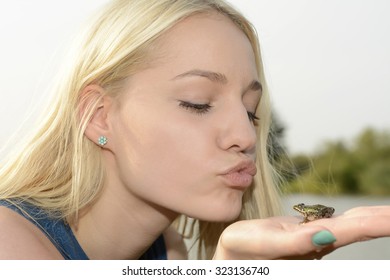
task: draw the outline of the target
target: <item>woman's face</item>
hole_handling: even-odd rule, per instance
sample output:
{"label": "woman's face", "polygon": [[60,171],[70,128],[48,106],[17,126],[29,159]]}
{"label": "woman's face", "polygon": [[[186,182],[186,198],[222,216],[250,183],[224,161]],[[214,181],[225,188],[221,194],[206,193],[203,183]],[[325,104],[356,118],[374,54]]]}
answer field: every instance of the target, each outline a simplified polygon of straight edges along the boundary
{"label": "woman's face", "polygon": [[254,113],[261,96],[261,86],[257,80],[258,75],[253,51],[247,37],[230,20],[219,14],[193,16],[179,23],[160,39],[156,55],[157,59],[151,67],[130,77],[125,86],[124,91],[108,114],[114,140],[110,139],[116,167],[121,182],[128,192],[140,199],[174,212],[209,221],[227,221],[236,218],[240,212],[243,194],[250,184],[256,171],[253,162],[255,158],[256,141]]}

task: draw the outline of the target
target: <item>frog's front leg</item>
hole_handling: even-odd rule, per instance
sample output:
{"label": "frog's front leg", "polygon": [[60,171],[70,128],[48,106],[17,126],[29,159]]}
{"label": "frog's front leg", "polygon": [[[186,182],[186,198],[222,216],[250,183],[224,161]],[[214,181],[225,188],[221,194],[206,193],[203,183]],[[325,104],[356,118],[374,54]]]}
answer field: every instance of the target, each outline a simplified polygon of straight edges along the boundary
{"label": "frog's front leg", "polygon": [[308,218],[310,217],[305,216],[302,222],[299,223],[301,224],[305,224],[313,220]]}

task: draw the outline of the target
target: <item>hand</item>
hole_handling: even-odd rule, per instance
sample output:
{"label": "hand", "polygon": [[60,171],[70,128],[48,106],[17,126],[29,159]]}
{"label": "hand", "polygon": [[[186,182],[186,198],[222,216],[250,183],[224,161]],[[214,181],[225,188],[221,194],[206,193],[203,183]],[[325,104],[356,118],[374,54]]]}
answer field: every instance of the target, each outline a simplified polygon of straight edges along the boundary
{"label": "hand", "polygon": [[[214,257],[214,259],[318,259],[338,248],[355,242],[367,240],[380,237],[390,236],[390,206],[374,206],[372,207],[362,207],[354,208],[346,212],[341,215],[330,218],[317,220],[304,224],[300,224],[303,218],[290,216],[282,217],[274,217],[265,219],[241,221],[234,223],[224,230],[220,238]],[[333,233],[335,240],[331,237]]]}

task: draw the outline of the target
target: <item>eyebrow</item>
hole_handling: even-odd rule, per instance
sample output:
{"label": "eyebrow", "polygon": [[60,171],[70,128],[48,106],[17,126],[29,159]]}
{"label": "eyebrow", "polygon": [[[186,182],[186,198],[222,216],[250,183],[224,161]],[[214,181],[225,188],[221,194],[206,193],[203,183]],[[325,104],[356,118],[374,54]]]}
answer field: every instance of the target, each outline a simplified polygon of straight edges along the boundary
{"label": "eyebrow", "polygon": [[261,91],[262,93],[263,89],[262,84],[258,81],[257,80],[253,80],[249,85],[246,90],[247,91],[251,90],[252,91]]}
{"label": "eyebrow", "polygon": [[[216,72],[198,69],[195,69],[188,71],[178,75],[171,80],[175,80],[190,77],[196,76],[206,78],[213,82],[216,82],[222,84],[226,84],[228,81],[227,77],[224,74]],[[262,91],[262,86],[260,82],[256,80],[253,80],[246,89],[245,91]]]}
{"label": "eyebrow", "polygon": [[216,72],[209,71],[197,69],[193,69],[193,70],[188,71],[178,75],[173,78],[173,80],[189,77],[195,76],[202,77],[206,78],[213,82],[221,83],[222,84],[226,84],[228,80],[227,81],[227,77],[224,74]]}

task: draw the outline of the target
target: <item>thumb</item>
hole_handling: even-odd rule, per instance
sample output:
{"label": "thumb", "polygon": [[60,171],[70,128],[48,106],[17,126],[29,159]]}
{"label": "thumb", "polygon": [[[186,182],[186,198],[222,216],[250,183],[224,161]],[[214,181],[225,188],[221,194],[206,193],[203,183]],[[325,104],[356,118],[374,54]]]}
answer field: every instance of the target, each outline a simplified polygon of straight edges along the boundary
{"label": "thumb", "polygon": [[274,238],[278,238],[276,244],[279,244],[274,249],[274,253],[278,254],[280,258],[291,259],[310,259],[323,257],[321,253],[327,247],[326,253],[329,253],[329,249],[328,247],[336,241],[336,239],[332,232],[327,229],[323,227],[317,226],[311,226],[309,227],[301,226],[293,231],[282,231],[274,234]]}

